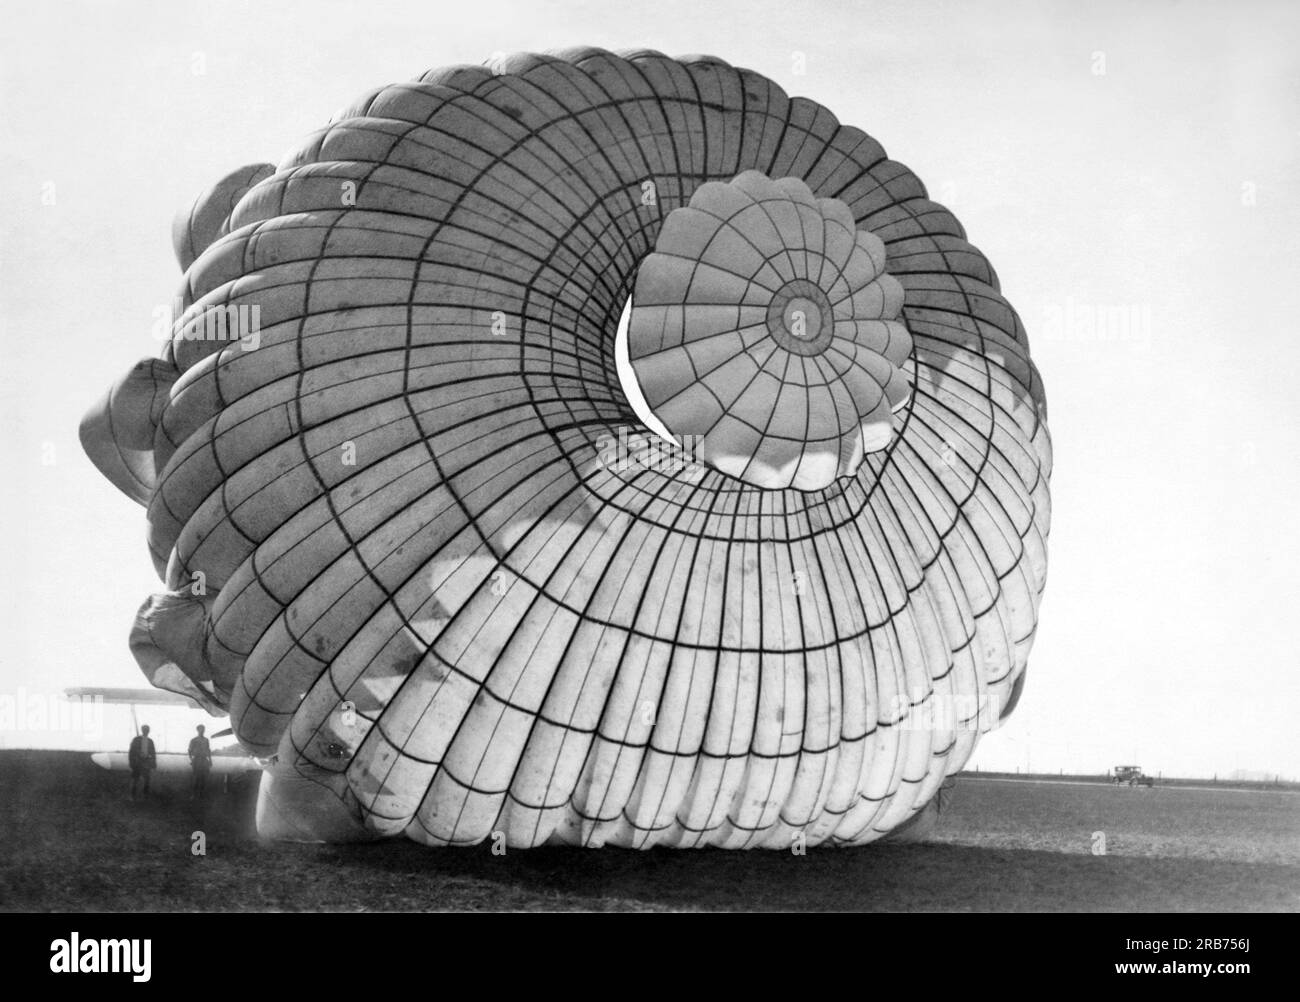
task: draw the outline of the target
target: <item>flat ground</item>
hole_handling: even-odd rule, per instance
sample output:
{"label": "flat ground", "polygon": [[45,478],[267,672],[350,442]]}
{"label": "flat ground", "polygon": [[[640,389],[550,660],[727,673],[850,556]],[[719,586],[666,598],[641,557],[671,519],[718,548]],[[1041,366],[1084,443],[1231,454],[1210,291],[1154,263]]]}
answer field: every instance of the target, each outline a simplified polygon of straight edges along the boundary
{"label": "flat ground", "polygon": [[[0,910],[296,910],[389,911],[433,909],[662,910],[792,910],[1097,911],[1140,910],[1300,911],[1300,792],[1162,787],[1152,789],[962,776],[930,845],[880,843],[853,850],[812,850],[805,856],[766,852],[543,849],[493,856],[487,849],[431,850],[406,841],[343,847],[270,844],[258,840],[252,826],[255,784],[196,806],[185,798],[182,777],[157,777],[155,802],[135,805],[128,800],[129,777],[102,772],[77,753],[0,751]],[[207,856],[191,854],[191,834],[200,829],[206,834]],[[1104,833],[1106,855],[1093,855],[1097,832]]]}

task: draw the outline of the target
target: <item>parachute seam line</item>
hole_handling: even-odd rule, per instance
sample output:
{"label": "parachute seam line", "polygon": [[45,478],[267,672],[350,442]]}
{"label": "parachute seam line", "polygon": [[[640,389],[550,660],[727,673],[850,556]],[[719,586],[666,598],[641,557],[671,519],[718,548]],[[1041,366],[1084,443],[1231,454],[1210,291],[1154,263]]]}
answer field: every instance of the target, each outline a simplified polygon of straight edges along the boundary
{"label": "parachute seam line", "polygon": [[[241,253],[246,257],[252,250],[249,245],[254,242],[263,242],[268,233],[288,241],[295,235],[327,230],[349,215],[386,216],[428,224],[428,217],[387,206],[353,210],[319,206],[301,209],[287,218],[301,219],[292,226],[268,226],[286,215],[251,221],[222,239],[221,243],[241,242],[246,245]],[[461,205],[458,221],[443,223],[447,230],[488,239],[505,227],[497,223],[495,232],[489,228],[480,229],[473,224],[480,219],[486,225],[493,222],[492,217],[468,205]],[[420,189],[399,184],[394,180],[371,183],[418,197],[426,202],[447,202],[445,198],[435,197]],[[370,253],[327,256],[325,260],[369,259],[411,263],[411,258],[398,254]],[[381,160],[333,160],[314,163],[309,166],[369,166],[374,170],[394,167]],[[344,228],[341,233],[389,237],[391,233],[378,226],[357,225]],[[291,270],[292,265],[310,263],[312,257],[280,259],[260,270]],[[593,268],[577,254],[568,265],[585,269],[596,283],[605,284],[605,275]],[[476,197],[507,212],[513,211],[511,206],[490,194],[476,192]],[[233,279],[210,286],[201,296],[193,296],[193,303],[200,302],[221,288],[234,284]],[[541,260],[536,253],[521,245],[510,245],[523,257],[537,261]],[[436,262],[457,270],[479,271],[466,263]],[[405,232],[396,235],[396,242],[415,241],[419,234]],[[436,178],[436,175],[410,170],[422,177]],[[282,182],[286,188],[295,178],[289,175]],[[336,217],[327,223],[320,217],[327,214]],[[572,274],[556,268],[556,274],[562,277]],[[564,221],[548,213],[557,224]],[[433,147],[426,147],[432,155],[437,152]]]}
{"label": "parachute seam line", "polygon": [[[566,640],[564,649],[557,662],[557,670],[553,672],[539,703],[537,711],[523,711],[534,720],[530,726],[528,734],[519,745],[519,753],[514,765],[508,788],[512,788],[528,755],[529,747],[536,729],[536,721],[542,717],[541,710],[548,702],[563,671],[563,667],[570,663],[568,659],[579,631],[577,626],[569,634]],[[529,605],[529,609],[519,617],[511,633],[511,641],[517,635],[520,629],[531,616],[537,602],[538,597],[541,593],[540,589],[535,589],[535,593]],[[486,673],[480,687],[480,691],[487,688],[488,681],[501,664],[501,660],[510,641],[508,640],[495,657],[491,666]],[[592,588],[588,596],[588,606],[600,591],[607,575],[613,566],[613,560],[609,560],[602,569],[596,585]],[[598,551],[599,542],[609,535],[613,526],[609,524],[601,527],[600,534],[592,551],[588,553],[579,569],[586,566]],[[447,745],[448,754],[455,745],[463,725],[470,714],[466,714],[457,727]],[[615,546],[616,550],[620,549],[635,525],[635,521],[630,521],[628,526],[624,528]],[[559,765],[559,754],[551,760],[551,773],[547,780],[547,788],[549,789]],[[559,572],[564,562],[559,562],[552,570],[546,579],[546,583],[550,582]],[[554,724],[566,731],[578,730],[572,726],[572,713],[576,705],[570,708],[571,715],[569,724]],[[453,833],[458,829],[464,812],[464,803],[452,827]],[[668,489],[672,481],[666,479],[659,486],[656,497]],[[589,665],[580,688],[585,688],[591,674],[591,665]],[[582,613],[577,613],[576,617],[580,623],[587,619],[585,607]],[[482,768],[483,759],[481,755],[475,774]],[[551,612],[552,621],[559,609],[558,604]],[[576,489],[581,490],[586,490],[585,486],[579,483]],[[458,781],[452,773],[452,779],[461,785]],[[645,539],[640,545],[645,546]],[[533,830],[536,838],[537,831]],[[602,631],[609,628],[605,626]]]}
{"label": "parachute seam line", "polygon": [[[370,464],[365,467],[361,468],[356,474],[353,474],[346,478],[342,481],[340,481],[340,485],[345,484],[356,477],[372,469],[377,465],[385,459],[389,459],[403,451],[406,451],[414,447],[418,447],[418,443],[412,442],[398,448],[397,452],[391,453],[381,456],[380,460],[375,463]],[[377,426],[375,430],[377,430],[399,423],[398,421],[394,421],[381,425]],[[585,424],[593,424],[602,425],[605,423],[599,419],[592,420],[594,421],[585,422]],[[466,469],[459,471],[461,475],[462,474],[472,468],[472,466],[464,468]],[[629,514],[632,514],[631,510],[625,509],[617,509]],[[563,430],[570,430],[572,429],[565,427],[567,428]],[[241,503],[241,505],[247,502],[247,498],[246,501]],[[541,432],[537,432],[538,435],[542,434]],[[460,424],[468,423],[470,422],[463,422]],[[286,438],[285,442],[289,441]],[[356,413],[354,412],[347,412],[350,413]],[[303,509],[298,510],[301,512]],[[459,425],[453,427],[459,427]],[[394,398],[388,398],[391,399],[396,399]]]}
{"label": "parachute seam line", "polygon": [[[812,602],[819,626],[818,633],[825,637],[826,618],[829,613],[831,635],[839,636],[839,624],[834,605],[829,599],[831,589],[821,551],[817,545],[805,543],[804,550],[811,549],[822,585],[822,591],[813,597],[817,600]],[[824,681],[826,692],[826,737],[830,737],[833,731],[843,729],[842,708],[838,725],[833,724],[834,710],[831,692],[832,684],[830,677],[830,654],[825,651],[819,659],[824,667]],[[812,699],[810,699],[810,664],[812,659],[804,658],[804,718],[801,731],[806,734],[811,726]],[[832,782],[838,769],[839,762],[837,754],[834,763],[822,762],[822,771],[813,804],[822,801],[829,791],[826,781],[827,767],[829,763]],[[841,709],[843,705],[843,679],[840,647],[835,647],[835,662],[841,667],[839,678]],[[803,641],[807,639],[801,614],[801,630]],[[798,778],[798,767],[792,783],[792,789]],[[827,596],[826,602],[821,601],[821,596]],[[806,367],[808,360],[800,359]],[[819,679],[823,677],[823,673],[818,671]],[[809,563],[805,552],[805,564]],[[784,807],[778,816],[783,816]]]}
{"label": "parachute seam line", "polygon": [[[724,608],[718,618],[716,648],[709,651],[712,656],[708,661],[713,671],[701,735],[701,746],[706,739],[717,691],[718,675],[722,660],[722,637],[727,613]],[[690,702],[690,693],[694,690],[696,673],[699,669],[702,645],[691,653],[689,670],[687,674],[684,703],[688,706]],[[723,552],[723,581],[722,590],[724,594],[730,575],[730,551],[732,543],[728,542]],[[657,818],[664,809],[669,783],[661,785],[653,813]],[[663,691],[667,691],[677,659],[673,656],[669,662],[660,699],[663,700]],[[733,538],[735,524],[739,514],[740,498],[735,498],[733,504],[729,504]],[[685,721],[685,705],[681,717],[677,722],[678,727],[676,752],[680,753]],[[695,764],[685,790],[689,793],[698,770],[698,756]],[[704,621],[702,616],[697,624],[696,633],[697,639],[703,639]],[[711,545],[706,573],[712,568],[715,547]],[[694,558],[699,552],[698,546],[693,552],[692,573],[694,570]],[[660,718],[657,713],[655,730],[659,729]],[[684,593],[681,612],[685,612],[685,597]],[[641,763],[644,770],[645,758]],[[682,808],[679,806],[674,815]],[[680,613],[678,622],[680,628]]]}
{"label": "parachute seam line", "polygon": [[[308,452],[306,440],[307,431],[304,426],[302,403],[302,390],[305,374],[302,369],[303,359],[302,331],[306,326],[307,312],[311,298],[311,285],[322,258],[310,266],[303,288],[304,315],[300,322],[299,333],[296,344],[298,369],[294,398],[294,403],[299,429],[297,440],[309,471],[316,480],[325,498],[325,504],[338,531],[348,543],[349,548],[359,564],[376,587],[387,596],[387,590],[365,561],[345,524],[340,519],[328,487]],[[266,589],[256,562],[255,550],[251,572],[259,587]],[[247,686],[244,680],[244,672],[241,667],[239,678],[243,690],[247,693]],[[239,724],[232,721],[238,734],[241,729],[244,714],[241,710]],[[330,231],[342,217],[338,218],[330,227]],[[290,730],[286,727],[282,732],[281,737]],[[309,683],[305,688],[311,687]]]}
{"label": "parachute seam line", "polygon": [[[964,465],[973,473],[972,486],[960,502],[945,486],[945,492],[955,508],[954,520],[971,500],[977,500],[982,508],[987,512],[995,523],[999,521],[994,515],[994,511],[985,502],[980,492],[981,486],[997,505],[997,510],[1017,534],[1020,546],[1016,556],[1016,563],[1024,554],[1024,540],[1028,532],[1032,529],[1033,521],[1031,516],[1024,532],[1020,531],[1014,517],[1006,508],[997,492],[988,489],[988,485],[982,477],[975,473],[975,468],[963,460]],[[922,417],[918,417],[918,423],[946,441],[946,436],[940,435],[938,429],[933,427]],[[960,436],[973,446],[978,447],[978,438],[974,441],[965,438],[960,429],[949,425],[948,430]],[[1014,491],[1015,485],[1010,483],[997,467],[993,467],[1001,480]],[[1006,543],[1010,544],[1011,540],[999,527],[998,532]],[[997,567],[985,549],[985,556],[989,558],[990,567]],[[1010,460],[998,450],[1000,457],[1011,466]],[[944,538],[951,531],[951,527],[939,537]],[[1023,500],[1027,509],[1031,509],[1032,505]],[[986,457],[994,451],[995,447],[988,450]],[[991,441],[991,433],[986,440]]]}
{"label": "parachute seam line", "polygon": [[[580,620],[589,621],[591,621],[588,619],[582,614],[577,614],[577,615]],[[449,667],[453,670],[458,672],[459,673],[464,674],[459,671],[454,665],[449,665]],[[548,593],[547,597],[550,601],[555,602],[555,601]],[[478,680],[473,678],[472,676],[467,676],[465,677],[469,678],[473,681],[478,682]],[[667,487],[667,483],[665,483],[661,489],[661,490],[666,488]],[[398,749],[399,753],[403,753],[401,749]],[[521,541],[519,542],[522,542],[523,537],[521,537]],[[556,502],[557,505],[560,502]],[[530,712],[531,714],[531,711],[527,711],[525,712]],[[450,746],[450,742],[448,746],[449,748]],[[533,587],[536,588],[535,584]],[[555,603],[556,604],[558,605],[560,603]],[[512,548],[512,552],[513,550],[515,548]],[[516,546],[518,545],[520,544],[516,544]],[[565,499],[560,499],[563,500]]]}
{"label": "parachute seam line", "polygon": [[[778,777],[777,769],[769,770],[760,811],[760,818],[772,800]],[[760,679],[758,695],[754,705],[755,719],[749,748],[751,754],[755,754],[754,745],[759,733],[761,706],[761,679],[762,673],[760,664]],[[786,625],[787,619],[785,612],[787,600],[783,588],[777,591],[777,603],[781,614],[779,619],[783,647],[787,645]],[[780,705],[782,715],[779,723],[784,724],[785,689],[789,682],[790,668],[787,658],[782,658]],[[794,617],[797,621],[799,640],[807,642],[803,625],[803,608],[799,591],[795,589],[794,600]],[[789,492],[782,490],[783,501],[779,515],[785,526],[786,537],[790,535],[789,525],[790,513],[785,501]],[[789,545],[786,555],[793,573],[796,548]],[[776,747],[780,749],[786,735],[783,730],[776,738]],[[752,843],[753,833],[742,842],[742,847],[747,847]],[[729,818],[735,807],[734,800],[726,812]],[[801,659],[806,669],[808,658],[806,652]],[[804,723],[806,727],[806,698],[805,694]],[[798,773],[798,758],[796,760],[794,773]],[[788,797],[790,787],[786,786],[786,793]],[[794,781],[793,775],[789,781],[792,786]],[[773,519],[778,516],[774,510]]]}
{"label": "parachute seam line", "polygon": [[[419,441],[411,439],[392,448],[389,452],[380,454],[378,458],[344,477],[334,485],[336,489],[362,477],[383,463],[394,459],[406,452],[419,449]],[[366,411],[382,410],[382,405],[396,403],[400,397],[400,393],[389,397],[374,401],[331,418],[325,423],[318,423],[310,427],[308,431],[318,430],[342,422],[344,418],[355,417]],[[299,464],[280,473],[273,479],[249,494],[236,505],[236,509],[252,503],[265,491],[277,482],[291,477],[303,466]],[[238,467],[233,473],[237,476],[250,468],[261,457],[283,449],[296,440],[296,434],[292,434],[273,443],[271,448]],[[405,424],[409,424],[407,418],[400,416],[375,425],[367,430],[367,434],[381,433],[390,429],[399,429]],[[213,489],[184,521],[187,530],[195,516],[217,495],[217,489]],[[319,498],[318,493],[289,515],[287,522],[308,511]],[[196,540],[191,555],[219,528],[220,523],[215,523]],[[275,412],[289,403],[285,402],[267,408],[254,417]],[[446,431],[453,431],[466,424],[474,423],[472,419],[449,427]],[[331,446],[322,450],[317,454],[323,456],[333,451],[336,446]],[[526,426],[532,423],[528,420],[522,419],[513,423]],[[263,541],[247,537],[251,543],[259,546]],[[236,510],[227,508],[224,513],[232,517]],[[435,404],[428,410],[437,410],[445,404]],[[228,428],[222,435],[231,434],[233,429]],[[592,423],[601,423],[599,419],[592,419]],[[487,462],[491,457],[485,457],[481,462]],[[516,406],[522,409],[522,403]]]}
{"label": "parachute seam line", "polygon": [[[585,733],[597,733],[599,728],[583,729],[546,716],[521,704],[514,703],[489,689],[489,694],[505,705],[564,730]],[[430,646],[426,652],[433,655],[448,671],[477,684],[482,688],[486,688],[486,679],[481,681],[468,673],[455,664],[444,659]],[[377,719],[374,723],[384,738],[400,755],[427,764],[438,764],[439,760],[423,759],[403,749],[384,731],[382,720]],[[583,621],[601,625],[610,625],[597,620],[586,619]],[[621,627],[614,627],[623,632]]]}
{"label": "parachute seam line", "polygon": [[[686,577],[688,585],[682,589],[681,601],[674,622],[679,628],[685,612],[687,598],[700,545],[698,537],[686,532],[675,534],[674,530],[690,510],[693,517],[697,512],[680,503],[670,526],[663,527],[663,536],[655,553],[653,565],[643,579],[647,583],[653,580],[669,539],[678,542],[672,554],[674,573],[682,558],[683,550],[689,545],[691,555]],[[675,637],[669,641],[664,673],[655,702],[656,711],[646,747],[653,747],[653,736],[659,721],[659,713],[672,676],[672,668],[678,648]],[[627,662],[627,654],[633,635],[630,631],[621,631],[624,635],[622,649],[597,720],[604,722],[622,671]],[[609,798],[624,748],[632,746],[625,736],[631,731],[631,713],[624,727],[624,738],[615,741],[619,747],[610,770],[610,778],[603,790],[599,808],[603,808]],[[624,808],[639,786],[646,771],[646,758],[644,750],[624,803]],[[676,488],[691,500],[703,490],[702,484],[678,484]],[[638,623],[646,598],[646,591],[643,587],[629,622]],[[633,701],[634,705],[644,692],[647,676],[643,670]],[[592,751],[590,746],[578,775],[585,773]],[[712,513],[720,495],[714,494],[707,514]],[[646,660],[647,667],[654,650],[653,645],[648,645]],[[662,623],[664,610],[661,606],[659,623]],[[570,802],[575,798],[571,793]]]}
{"label": "parachute seam line", "polygon": [[[900,681],[905,683],[905,667],[894,653],[903,649],[898,632],[897,618],[910,603],[914,591],[900,574],[900,570],[880,524],[880,515],[873,509],[865,506],[851,524],[851,531],[856,533],[868,568],[874,577],[879,602],[888,610],[886,619],[880,628],[893,642],[888,651],[887,666],[881,664],[882,658],[877,655],[874,643],[870,643],[870,667],[875,699],[879,700],[882,669],[887,669],[894,679],[897,693]],[[888,608],[889,590],[885,585],[885,576],[866,537],[868,530],[879,545],[881,556],[889,558],[893,564],[893,578],[896,584],[900,584],[907,597],[897,611]],[[881,750],[890,754],[894,763],[890,770],[891,781],[887,784],[888,798],[895,795],[897,788],[891,777],[897,773],[902,753],[901,740],[894,740]],[[870,617],[864,605],[862,609],[867,626],[866,636],[870,642],[874,632],[870,626]],[[925,587],[925,576],[922,572],[915,588],[916,593]],[[887,471],[887,466],[877,479],[876,484],[882,482]],[[876,718],[878,727],[883,724],[877,707]],[[866,781],[868,777],[860,776],[859,783]]]}
{"label": "parachute seam line", "polygon": [[[902,726],[910,718],[907,714],[892,722],[884,722],[859,735],[841,735],[832,744],[817,748],[800,747],[787,752],[761,752],[748,749],[742,752],[713,752],[702,745],[686,750],[661,747],[652,743],[638,744],[604,735],[596,728],[584,728],[564,724],[554,719],[530,713],[539,721],[569,734],[592,737],[627,750],[634,750],[678,760],[697,758],[726,762],[752,758],[768,762],[778,762],[806,756],[828,755],[844,745],[861,743],[879,730]],[[434,767],[439,775],[444,774],[461,788],[471,792],[493,796],[508,795],[522,806],[538,809],[539,805],[531,805],[514,794],[513,782],[501,788],[479,787],[461,780],[446,764],[447,756],[437,759],[424,758],[411,752],[398,752],[402,758],[421,765]],[[546,810],[573,806],[574,798],[570,795],[567,799],[544,805]],[[374,810],[375,815],[399,821],[402,816],[386,815]],[[413,821],[422,814],[418,808],[410,817]],[[914,783],[924,782],[927,776],[906,781]],[[308,761],[312,766],[328,771],[324,766]],[[638,777],[646,770],[644,763],[638,771]],[[642,827],[629,817],[629,821],[636,827]],[[345,775],[346,769],[332,775]],[[887,792],[880,799],[892,796]],[[385,739],[392,746],[391,740],[385,735]],[[624,807],[625,816],[630,808]]]}
{"label": "parachute seam line", "polygon": [[[598,720],[602,720],[609,707],[609,701],[614,690],[618,675],[626,661],[626,654],[629,642],[633,634],[632,630],[617,626],[612,623],[601,623],[602,633],[612,628],[618,632],[626,633],[627,638],[624,642],[624,646],[610,686],[607,690]],[[676,637],[669,641],[668,657],[662,683],[660,687],[657,702],[661,706],[664,697],[664,693],[668,691],[673,674],[673,667],[677,660],[677,651],[682,648]],[[643,775],[648,767],[644,754],[638,765],[637,773],[633,781],[629,796],[631,796],[641,783]],[[688,582],[693,576],[695,564],[698,557],[699,546],[697,541],[691,548],[691,561]],[[655,569],[658,565],[658,561],[662,557],[664,545],[671,534],[666,530],[655,553]],[[683,589],[682,604],[678,612],[677,621],[679,625],[685,609],[686,598],[689,593],[689,588]],[[632,624],[637,622],[645,597],[644,588],[639,599],[636,611],[631,620]],[[702,485],[697,484],[687,486],[688,497],[693,497],[702,490]],[[646,744],[653,747],[653,733],[659,728],[660,716],[656,711],[655,718],[655,723],[652,727],[650,740]],[[594,597],[604,579],[604,571],[602,571],[600,582],[592,590],[588,600],[588,606]],[[710,499],[710,514],[720,500],[722,495],[714,494]],[[591,748],[589,746],[578,775],[582,775],[586,768],[586,764],[590,757]],[[548,788],[553,780],[558,761],[553,759],[552,766],[552,773],[548,780]],[[677,520],[681,518],[687,509],[681,505],[673,524],[675,526]],[[680,548],[674,555],[674,560],[680,559]],[[661,490],[666,490],[668,483],[677,483],[674,479],[667,482]],[[585,607],[580,615],[585,618],[587,614]],[[692,651],[692,659],[698,656],[698,652]],[[569,645],[566,644],[565,657],[568,655]],[[522,763],[522,762],[516,764],[516,772]],[[683,538],[690,538],[689,534],[683,534]],[[534,837],[538,834],[535,826]],[[606,796],[609,790],[608,785],[606,789]],[[571,791],[570,800],[574,797]]]}
{"label": "parachute seam line", "polygon": [[[433,643],[426,643],[421,640],[421,642],[424,647],[424,653],[419,660],[422,661],[432,655],[447,669],[448,674],[454,673],[471,682],[481,689],[486,683],[486,674],[482,681],[459,668],[458,666],[444,658],[435,651]],[[406,751],[406,746],[412,735],[408,734],[406,738],[403,738],[400,744],[389,737],[380,720],[376,720],[376,725],[379,730],[381,736],[394,750],[399,757],[416,758]],[[510,567],[504,561],[508,558],[509,554],[514,552],[522,542],[527,534],[518,541],[507,551],[505,555],[498,560],[495,565],[498,570],[503,569],[508,569],[517,578],[522,578],[521,574]],[[345,649],[348,644],[365,629],[382,608],[382,604],[360,624],[346,643],[339,650]],[[435,557],[436,553],[430,555],[426,560],[421,563],[420,567],[405,580],[399,591],[403,589],[412,581],[418,577]],[[411,670],[390,699],[388,706],[392,705],[399,697],[402,690],[405,686],[407,679],[414,676],[418,671],[418,663],[417,666]],[[571,496],[571,492],[556,500],[548,510],[547,514],[554,510],[561,504]],[[421,804],[427,797],[428,792],[437,776],[430,777],[429,785],[426,788],[425,794],[421,798]],[[440,630],[440,634],[446,631],[457,616],[453,616]],[[392,769],[397,765],[396,758],[389,766],[386,776],[391,774]],[[564,475],[562,471],[550,482],[558,483]],[[484,574],[478,588],[482,588],[482,580],[486,580],[491,577],[491,574]],[[390,637],[388,643],[392,640],[403,627],[399,627]],[[556,460],[552,460],[540,468],[538,472],[553,464]],[[532,584],[533,583],[524,578],[523,580],[537,591],[537,586]],[[539,449],[536,455],[547,455],[547,451]],[[403,617],[403,624],[409,630],[409,624],[407,624]],[[454,736],[452,740],[448,742],[447,747],[450,749]],[[414,631],[411,631],[414,636],[419,637],[420,635]],[[501,603],[497,603],[494,609],[499,607]],[[373,808],[373,800],[369,806]],[[423,712],[427,712],[428,705]],[[434,697],[430,697],[431,702]],[[550,599],[549,594],[546,598]],[[368,811],[369,807],[364,808]]]}
{"label": "parachute seam line", "polygon": [[[820,106],[816,101],[796,95],[790,98],[789,112],[791,118],[796,107],[813,109],[807,130],[800,126],[796,126],[797,133],[802,133],[802,138],[798,138],[798,146],[791,148],[788,157],[788,169],[783,173],[793,175],[810,139],[815,139],[824,144],[829,141],[814,132]],[[818,161],[814,160],[807,168],[800,173],[804,177],[811,172]],[[785,137],[789,134],[789,129],[781,138],[783,148]],[[840,122],[836,122],[836,129],[839,129]]]}
{"label": "parachute seam line", "polygon": [[[338,482],[333,489],[341,487],[353,480],[359,478],[407,452],[418,451],[420,443],[412,441],[398,447],[394,451],[381,455],[378,459]],[[370,498],[380,493],[397,481],[418,472],[422,467],[418,466],[401,472],[397,476],[374,487],[365,498]],[[311,530],[289,550],[276,555],[275,561],[285,560],[289,553],[304,541],[320,532],[333,523],[333,519],[321,523]],[[287,526],[300,516],[304,516],[321,501],[323,494],[317,494],[292,515],[282,528]],[[363,542],[392,522],[396,518],[400,517],[401,512],[394,512],[369,530],[361,540]],[[255,547],[241,563],[240,568],[249,561],[258,561],[262,543],[271,539],[277,533],[273,532],[260,542],[254,540]],[[289,607],[298,596],[288,600],[280,600],[259,577],[258,582],[270,597],[284,608]],[[418,502],[435,494],[442,484],[438,483],[419,494],[412,503]],[[333,566],[348,553],[346,549],[330,560],[326,567]],[[400,424],[400,419],[380,425],[380,429]],[[359,506],[359,501],[347,505],[345,511],[350,512]],[[238,594],[242,594],[243,588],[240,592],[232,595],[232,601]],[[244,503],[256,496],[255,494],[249,497]],[[323,450],[322,455],[333,450]],[[295,469],[301,469],[303,464],[299,464]],[[286,440],[285,444],[293,440]],[[256,569],[255,563],[252,569]]]}
{"label": "parachute seam line", "polygon": [[[769,431],[776,412],[776,404],[768,412],[763,429],[754,429],[759,431],[760,441],[767,437]],[[738,478],[744,481],[758,454],[757,448],[747,461]],[[759,372],[736,399],[737,404],[741,401],[751,387],[755,384],[758,377],[766,366],[766,362]],[[784,384],[785,378],[789,371],[791,356],[787,351],[785,355],[785,362],[779,382]],[[737,419],[743,423],[749,424],[742,419]]]}

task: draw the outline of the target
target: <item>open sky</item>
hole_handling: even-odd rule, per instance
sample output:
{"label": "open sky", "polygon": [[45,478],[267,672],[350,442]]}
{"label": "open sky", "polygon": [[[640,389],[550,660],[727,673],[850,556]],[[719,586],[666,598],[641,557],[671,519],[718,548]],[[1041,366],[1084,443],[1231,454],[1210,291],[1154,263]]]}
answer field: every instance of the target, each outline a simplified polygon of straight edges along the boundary
{"label": "open sky", "polygon": [[[180,281],[169,240],[171,215],[228,169],[277,156],[368,87],[504,52],[583,45],[712,54],[761,72],[872,134],[962,218],[971,240],[988,254],[1026,325],[1047,389],[1056,459],[1049,581],[1026,693],[1009,725],[985,739],[974,759],[981,767],[1095,771],[1129,760],[1169,775],[1257,770],[1300,778],[1300,674],[1291,618],[1297,614],[1300,375],[1300,6],[1293,3],[776,2],[461,3],[4,2],[0,42],[0,502],[1,700],[79,685],[143,685],[125,642],[135,608],[158,585],[145,549],[143,512],[102,479],[79,450],[79,416],[131,363],[158,350],[149,327]],[[103,736],[50,728],[0,733],[0,745],[104,743]]]}

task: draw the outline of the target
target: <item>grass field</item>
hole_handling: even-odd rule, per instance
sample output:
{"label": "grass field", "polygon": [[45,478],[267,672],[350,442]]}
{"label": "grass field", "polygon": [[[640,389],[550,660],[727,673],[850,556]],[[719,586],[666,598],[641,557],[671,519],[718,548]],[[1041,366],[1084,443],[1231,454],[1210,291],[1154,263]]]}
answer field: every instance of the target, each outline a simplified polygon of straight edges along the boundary
{"label": "grass field", "polygon": [[[963,777],[930,845],[876,844],[853,850],[810,850],[806,856],[765,852],[542,849],[494,856],[486,849],[434,851],[406,841],[343,847],[263,844],[252,830],[254,789],[214,797],[205,805],[189,803],[177,778],[151,804],[130,803],[127,776],[102,772],[76,753],[0,751],[0,908],[7,910],[334,910],[495,909],[678,910],[682,909],[897,910],[1300,910],[1300,793],[1163,787],[1153,789]],[[206,833],[207,856],[191,854],[191,832]],[[1105,833],[1106,855],[1093,855],[1095,832]]]}

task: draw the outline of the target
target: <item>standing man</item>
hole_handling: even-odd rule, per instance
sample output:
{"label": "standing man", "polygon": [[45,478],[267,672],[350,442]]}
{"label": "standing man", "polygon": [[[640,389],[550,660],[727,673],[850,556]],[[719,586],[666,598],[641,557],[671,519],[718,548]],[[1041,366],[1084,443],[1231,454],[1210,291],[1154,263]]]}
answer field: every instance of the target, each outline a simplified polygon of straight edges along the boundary
{"label": "standing man", "polygon": [[156,753],[154,743],[149,737],[150,729],[148,725],[143,725],[138,735],[132,739],[129,747],[128,758],[132,778],[131,799],[137,800],[137,789],[142,779],[144,797],[149,798],[151,790],[151,775],[156,766]]}
{"label": "standing man", "polygon": [[191,799],[205,799],[206,791],[206,782],[212,766],[212,759],[209,741],[205,736],[205,725],[198,725],[196,729],[197,735],[189,742],[188,752],[193,772]]}

